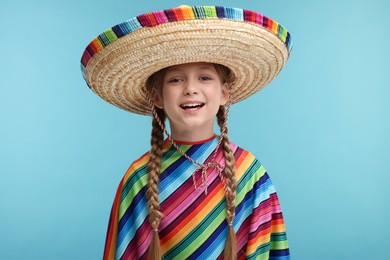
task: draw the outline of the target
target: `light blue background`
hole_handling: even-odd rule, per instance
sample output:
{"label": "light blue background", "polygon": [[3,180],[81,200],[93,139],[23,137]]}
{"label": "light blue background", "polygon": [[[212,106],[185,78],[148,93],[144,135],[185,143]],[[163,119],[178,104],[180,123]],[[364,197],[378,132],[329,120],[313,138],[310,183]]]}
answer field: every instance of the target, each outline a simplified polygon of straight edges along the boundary
{"label": "light blue background", "polygon": [[0,13],[1,42],[0,52],[0,259],[101,259],[109,214],[117,184],[131,162],[149,149],[150,118],[130,114],[106,103],[89,90],[82,78],[79,67],[79,60],[86,45],[105,29],[144,12],[160,10],[184,4],[197,5],[223,5],[255,10],[280,22],[291,32],[294,44],[293,52],[286,66],[276,80],[258,94],[232,107],[229,123],[229,130],[232,141],[251,151],[262,161],[276,185],[285,215],[291,252],[295,259],[390,259],[388,248],[389,231],[390,193],[389,189],[390,127],[389,82],[390,36],[389,1],[332,0],[326,1],[187,1],[127,1],[123,0],[67,1],[15,1],[2,2]]}

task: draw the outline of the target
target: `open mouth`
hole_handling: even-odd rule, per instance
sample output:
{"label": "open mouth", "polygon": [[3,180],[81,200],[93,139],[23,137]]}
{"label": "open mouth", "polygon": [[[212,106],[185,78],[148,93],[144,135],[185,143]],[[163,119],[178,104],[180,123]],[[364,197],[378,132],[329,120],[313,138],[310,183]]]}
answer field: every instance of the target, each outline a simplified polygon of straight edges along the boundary
{"label": "open mouth", "polygon": [[181,108],[185,110],[195,110],[200,108],[204,106],[206,104],[198,102],[196,103],[189,103],[180,105]]}

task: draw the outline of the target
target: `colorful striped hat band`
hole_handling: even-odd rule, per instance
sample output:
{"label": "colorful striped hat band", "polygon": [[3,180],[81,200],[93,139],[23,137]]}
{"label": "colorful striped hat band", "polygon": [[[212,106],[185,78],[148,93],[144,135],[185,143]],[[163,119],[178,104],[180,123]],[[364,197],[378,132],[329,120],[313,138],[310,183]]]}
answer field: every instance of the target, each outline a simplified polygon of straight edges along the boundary
{"label": "colorful striped hat band", "polygon": [[83,75],[88,85],[95,93],[108,102],[122,109],[139,114],[151,115],[151,110],[147,97],[145,83],[148,77],[159,70],[171,66],[185,63],[198,62],[206,62],[222,64],[230,68],[236,77],[236,81],[231,90],[231,102],[236,103],[259,91],[276,77],[287,61],[291,50],[292,44],[290,35],[286,29],[275,21],[256,12],[241,9],[215,6],[183,6],[176,8],[143,14],[115,26],[102,33],[89,44],[83,54],[81,61],[81,67]]}

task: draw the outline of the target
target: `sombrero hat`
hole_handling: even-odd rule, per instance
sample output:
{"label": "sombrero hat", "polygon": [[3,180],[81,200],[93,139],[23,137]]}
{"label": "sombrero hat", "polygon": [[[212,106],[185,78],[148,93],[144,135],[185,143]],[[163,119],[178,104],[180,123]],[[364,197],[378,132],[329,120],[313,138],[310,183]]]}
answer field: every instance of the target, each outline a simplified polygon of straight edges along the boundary
{"label": "sombrero hat", "polygon": [[287,61],[292,47],[290,35],[286,29],[275,21],[259,13],[243,9],[215,6],[181,6],[177,8],[143,14],[112,27],[101,34],[89,44],[82,55],[81,64],[82,74],[88,85],[95,93],[108,102],[122,109],[139,114],[151,114],[151,109],[147,97],[145,82],[150,75],[163,68],[183,63],[198,62],[208,62],[221,64],[230,68],[236,76],[236,80],[231,90],[231,102],[236,103],[259,91],[277,76]]}

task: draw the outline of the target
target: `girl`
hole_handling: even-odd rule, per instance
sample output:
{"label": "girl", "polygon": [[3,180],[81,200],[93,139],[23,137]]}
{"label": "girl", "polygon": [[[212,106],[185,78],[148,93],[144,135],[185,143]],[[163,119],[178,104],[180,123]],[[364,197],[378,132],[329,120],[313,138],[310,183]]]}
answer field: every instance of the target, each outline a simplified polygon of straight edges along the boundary
{"label": "girl", "polygon": [[[88,45],[82,57],[82,70],[88,86],[105,100],[127,111],[153,116],[151,150],[133,162],[120,183],[113,203],[106,240],[104,259],[246,259],[290,259],[282,213],[274,187],[264,168],[252,154],[230,142],[226,124],[230,105],[246,98],[266,86],[280,71],[288,59],[291,48],[290,36],[286,29],[271,19],[251,11],[233,8],[208,6],[182,7],[144,14],[113,27],[101,34]],[[215,135],[213,129],[215,116],[220,129],[220,136]],[[171,134],[167,131],[165,123],[168,118]]]}

